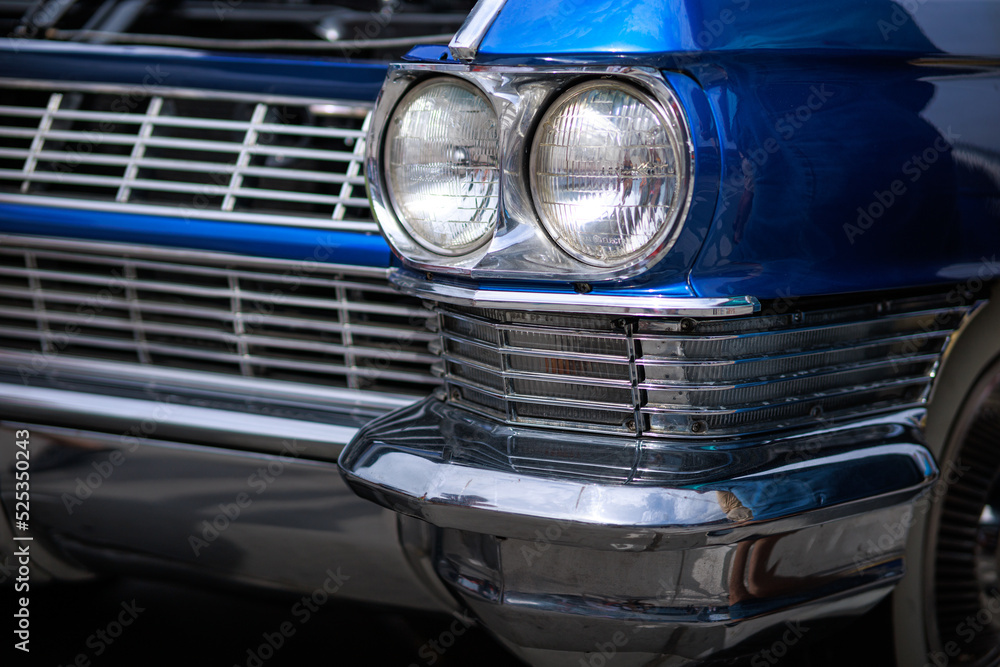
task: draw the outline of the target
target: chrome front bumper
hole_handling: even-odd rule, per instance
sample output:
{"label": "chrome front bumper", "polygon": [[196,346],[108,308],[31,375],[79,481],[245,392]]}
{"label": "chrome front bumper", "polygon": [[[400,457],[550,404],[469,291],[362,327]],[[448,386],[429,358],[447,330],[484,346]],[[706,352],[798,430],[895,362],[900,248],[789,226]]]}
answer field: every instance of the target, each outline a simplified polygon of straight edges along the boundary
{"label": "chrome front bumper", "polygon": [[749,654],[772,641],[791,619],[802,623],[863,613],[877,603],[904,573],[903,550],[914,502],[934,481],[939,473],[918,432],[921,410],[909,410],[792,435],[737,441],[636,439],[575,434],[497,423],[432,398],[381,418],[363,428],[340,457],[341,471],[354,492],[402,515],[420,519],[401,532],[412,562],[423,561],[490,630],[537,663],[568,664],[611,643],[621,659],[628,655],[640,665],[652,655],[671,656],[679,662]]}
{"label": "chrome front bumper", "polygon": [[[5,511],[0,519],[0,535],[9,531],[14,509],[15,431],[30,432],[30,535],[32,539],[32,582],[77,579],[97,574],[167,576],[297,594],[313,594],[333,572],[344,578],[337,598],[448,612],[456,605],[413,574],[398,538],[397,515],[358,498],[344,483],[335,462],[345,445],[371,417],[411,403],[413,399],[353,391],[301,392],[292,384],[260,383],[196,373],[48,357],[44,372],[16,376],[17,368],[30,369],[31,356],[0,351],[0,498]],[[8,539],[0,547],[0,564],[10,562],[3,550],[15,543]]]}

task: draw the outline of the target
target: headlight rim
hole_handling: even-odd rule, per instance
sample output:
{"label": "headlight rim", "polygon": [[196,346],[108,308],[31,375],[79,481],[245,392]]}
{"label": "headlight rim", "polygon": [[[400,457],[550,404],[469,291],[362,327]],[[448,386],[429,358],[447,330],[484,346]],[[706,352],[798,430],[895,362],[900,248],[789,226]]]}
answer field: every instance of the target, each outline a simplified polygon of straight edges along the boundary
{"label": "headlight rim", "polygon": [[[577,261],[600,270],[629,271],[638,267],[647,270],[667,253],[676,242],[684,228],[694,190],[695,154],[691,140],[691,132],[686,115],[671,89],[664,88],[667,98],[647,89],[631,78],[603,76],[593,76],[569,80],[550,98],[533,127],[526,161],[530,203],[542,229],[556,247]],[[675,198],[676,205],[658,233],[649,241],[622,259],[611,262],[603,262],[567,246],[542,214],[538,204],[537,175],[536,167],[539,141],[545,123],[564,100],[591,88],[617,88],[638,99],[655,113],[666,127],[677,157],[677,192]]]}
{"label": "headlight rim", "polygon": [[[502,205],[502,178],[500,172],[502,168],[502,143],[500,135],[500,114],[488,94],[468,79],[443,73],[430,75],[415,81],[399,96],[385,117],[386,123],[380,134],[380,144],[377,151],[383,165],[379,175],[385,195],[385,203],[389,213],[394,217],[400,228],[414,244],[433,254],[445,258],[454,259],[472,255],[492,241],[500,223],[499,209]],[[492,113],[496,123],[498,135],[497,146],[497,213],[489,230],[478,239],[474,245],[469,245],[456,250],[439,247],[424,238],[413,230],[409,221],[400,212],[388,167],[389,161],[389,127],[404,103],[422,89],[441,84],[465,89],[478,97]]]}

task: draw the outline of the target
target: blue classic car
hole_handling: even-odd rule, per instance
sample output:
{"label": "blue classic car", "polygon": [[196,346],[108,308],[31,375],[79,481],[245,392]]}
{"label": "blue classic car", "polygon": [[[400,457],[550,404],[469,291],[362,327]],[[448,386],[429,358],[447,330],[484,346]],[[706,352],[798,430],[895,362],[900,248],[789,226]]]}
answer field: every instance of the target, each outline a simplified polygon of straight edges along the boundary
{"label": "blue classic car", "polygon": [[864,614],[891,595],[898,665],[1000,665],[1000,304],[990,298],[1000,273],[1000,2],[991,1],[525,0],[260,3],[50,0],[0,3],[13,17],[0,51],[0,393],[4,577],[24,597],[32,584],[114,573],[181,577],[302,593],[303,604],[332,596],[456,614],[474,620],[531,665],[775,664],[812,629]]}

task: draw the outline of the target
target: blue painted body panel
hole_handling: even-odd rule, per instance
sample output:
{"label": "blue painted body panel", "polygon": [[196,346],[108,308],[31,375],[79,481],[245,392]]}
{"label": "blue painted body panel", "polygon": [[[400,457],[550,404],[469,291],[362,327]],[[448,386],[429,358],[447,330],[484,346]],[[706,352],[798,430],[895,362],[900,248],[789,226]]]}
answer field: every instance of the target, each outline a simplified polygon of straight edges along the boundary
{"label": "blue painted body panel", "polygon": [[889,54],[909,57],[948,54],[983,56],[1000,54],[1000,5],[992,0],[971,0],[959,3],[948,0],[818,0],[802,3],[780,0],[538,0],[508,0],[482,42],[478,59],[483,62],[507,55],[561,58],[568,55],[622,57],[680,54],[781,51],[803,53]]}
{"label": "blue painted body panel", "polygon": [[218,54],[191,50],[155,47],[89,45],[77,43],[57,43],[7,39],[0,43],[0,75],[7,77],[128,84],[129,85],[198,88],[268,94],[374,101],[385,77],[386,65],[381,63],[279,57]]}
{"label": "blue painted body panel", "polygon": [[985,277],[1000,245],[1000,124],[986,117],[1000,118],[1000,75],[995,71],[925,67],[887,62],[860,64],[826,59],[763,58],[692,68],[716,109],[724,150],[722,188],[715,219],[690,278],[695,291],[703,295],[746,294],[770,298],[961,282],[974,276]]}
{"label": "blue painted body panel", "polygon": [[18,205],[0,202],[0,245],[5,233],[43,235],[230,252],[285,259],[369,266],[388,266],[391,253],[384,239],[377,235],[303,228],[200,220],[180,217],[167,217]]}
{"label": "blue painted body panel", "polygon": [[[697,159],[710,150],[721,154],[721,190],[712,225],[687,276],[692,292],[704,296],[749,295],[767,299],[932,285],[959,285],[1000,275],[995,255],[1000,251],[1000,21],[1000,3],[984,0],[956,3],[937,0],[903,3],[863,0],[800,3],[736,0],[601,0],[572,2],[508,0],[483,41],[476,63],[571,64],[635,64],[660,66],[669,78],[679,71],[695,80],[708,99],[719,131],[714,141],[698,138]],[[677,283],[673,266],[663,264],[624,287]]]}
{"label": "blue painted body panel", "polygon": [[[973,0],[956,4],[937,0],[909,3],[828,0],[800,5],[768,0],[578,0],[571,2],[509,0],[483,41],[478,63],[629,63],[660,67],[683,102],[695,132],[697,182],[694,208],[674,252],[648,273],[621,285],[595,285],[595,291],[628,290],[649,294],[750,295],[765,299],[930,285],[953,285],[994,275],[1000,235],[1000,2]],[[5,76],[141,84],[156,72],[167,86],[374,100],[384,75],[384,64],[309,58],[223,55],[177,49],[13,42],[0,49],[0,71]],[[393,260],[382,239],[370,235],[322,232],[277,226],[169,219],[4,205],[0,210],[0,230],[54,234],[300,258],[309,256],[321,237],[336,238],[330,261],[385,266]],[[417,47],[407,59],[439,61],[446,52],[441,46]],[[567,289],[565,284],[533,285],[540,289]]]}

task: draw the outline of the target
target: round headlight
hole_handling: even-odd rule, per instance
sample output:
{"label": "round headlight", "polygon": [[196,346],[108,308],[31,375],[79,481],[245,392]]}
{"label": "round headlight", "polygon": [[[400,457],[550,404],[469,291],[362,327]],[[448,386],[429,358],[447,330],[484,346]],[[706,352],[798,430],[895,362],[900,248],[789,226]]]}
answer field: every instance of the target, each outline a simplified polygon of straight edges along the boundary
{"label": "round headlight", "polygon": [[497,117],[491,106],[475,87],[458,79],[432,79],[416,86],[403,97],[389,122],[385,137],[384,160],[388,194],[400,223],[420,245],[438,254],[457,255],[471,251],[488,241],[496,223],[499,203],[499,149]]}
{"label": "round headlight", "polygon": [[581,84],[559,97],[546,112],[535,134],[531,158],[531,187],[536,209],[547,231],[563,250],[580,261],[602,267],[617,267],[636,263],[672,242],[680,223],[680,211],[685,205],[689,156],[686,149],[686,131],[674,111],[632,87],[604,81]]}

